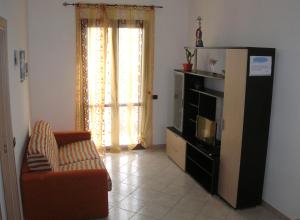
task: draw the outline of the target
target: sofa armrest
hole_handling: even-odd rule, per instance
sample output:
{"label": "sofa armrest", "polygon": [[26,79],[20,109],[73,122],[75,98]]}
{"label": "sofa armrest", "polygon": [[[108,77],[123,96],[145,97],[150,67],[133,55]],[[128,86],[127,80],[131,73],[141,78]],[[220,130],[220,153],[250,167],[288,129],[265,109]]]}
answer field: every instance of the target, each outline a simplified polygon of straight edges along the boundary
{"label": "sofa armrest", "polygon": [[84,170],[60,172],[36,172],[26,173],[22,175],[22,190],[25,219],[90,219],[102,217],[106,217],[108,214],[108,196],[107,173],[105,169],[99,170]]}
{"label": "sofa armrest", "polygon": [[77,131],[72,132],[54,132],[54,135],[58,145],[59,146],[67,144],[74,142],[88,140],[92,139],[91,138],[91,132],[87,131]]}

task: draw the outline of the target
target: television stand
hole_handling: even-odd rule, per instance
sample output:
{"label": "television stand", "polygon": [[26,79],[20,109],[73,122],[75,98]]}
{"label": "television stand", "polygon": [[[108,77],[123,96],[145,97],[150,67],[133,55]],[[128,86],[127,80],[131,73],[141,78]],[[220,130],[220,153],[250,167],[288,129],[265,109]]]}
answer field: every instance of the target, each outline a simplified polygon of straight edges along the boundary
{"label": "television stand", "polygon": [[209,192],[214,195],[217,191],[218,175],[219,159],[220,161],[219,154],[219,146],[210,146],[206,144],[202,143],[195,138],[191,141],[187,141],[186,156],[186,172],[189,174]]}

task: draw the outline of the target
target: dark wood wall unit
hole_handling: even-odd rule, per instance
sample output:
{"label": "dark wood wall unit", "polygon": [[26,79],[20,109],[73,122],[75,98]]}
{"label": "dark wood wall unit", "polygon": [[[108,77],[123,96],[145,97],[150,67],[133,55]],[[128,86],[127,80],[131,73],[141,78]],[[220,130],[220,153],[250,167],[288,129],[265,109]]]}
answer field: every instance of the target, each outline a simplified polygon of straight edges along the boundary
{"label": "dark wood wall unit", "polygon": [[[263,184],[264,180],[266,159],[268,143],[270,117],[271,113],[272,95],[273,79],[274,73],[275,49],[262,49],[252,48],[248,50],[248,72],[246,84],[245,110],[244,115],[243,138],[241,155],[240,172],[237,208],[242,208],[251,207],[261,203],[262,199]],[[250,56],[272,56],[272,76],[249,76],[249,68]]]}
{"label": "dark wood wall unit", "polygon": [[[217,192],[219,161],[219,141],[217,144],[213,145],[208,144],[196,138],[197,120],[197,116],[201,116],[213,121],[217,120],[216,119],[217,98],[223,98],[223,93],[221,92],[210,89],[204,87],[204,83],[207,78],[214,79],[215,75],[209,72],[202,71],[198,74],[190,73],[185,73],[184,102],[183,137],[187,140],[186,157],[186,171],[209,192],[213,194]],[[218,76],[218,80],[223,80],[222,76]]]}
{"label": "dark wood wall unit", "polygon": [[[183,94],[177,103],[181,103],[182,128],[180,132],[173,128],[168,128],[167,135],[167,154],[183,169],[208,191],[212,194],[217,194],[234,208],[244,208],[251,207],[261,204],[264,180],[268,143],[270,118],[271,112],[275,56],[275,49],[271,48],[239,47],[208,47],[204,48],[189,48],[204,53],[198,58],[216,58],[219,62],[218,68],[212,68],[213,72],[207,71],[205,60],[201,60],[197,67],[197,54],[194,63],[196,68],[191,71],[175,70],[176,74],[183,74],[184,84]],[[250,73],[251,56],[263,56],[272,58],[271,75],[258,76]],[[207,124],[211,123],[217,125],[217,138],[211,142],[204,138],[200,131],[196,135],[197,125],[197,118],[201,119],[205,118]],[[215,83],[218,79],[217,85],[224,85],[224,92],[214,90],[211,82]],[[198,125],[208,132],[209,126],[203,125],[200,120]],[[213,50],[224,50],[219,54]],[[255,67],[259,67],[256,62]]]}

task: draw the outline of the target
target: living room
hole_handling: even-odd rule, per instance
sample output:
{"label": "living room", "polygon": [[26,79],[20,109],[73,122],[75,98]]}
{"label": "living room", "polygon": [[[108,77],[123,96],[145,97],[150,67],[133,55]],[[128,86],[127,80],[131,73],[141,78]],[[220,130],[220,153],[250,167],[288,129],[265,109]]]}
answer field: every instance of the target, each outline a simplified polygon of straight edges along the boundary
{"label": "living room", "polygon": [[[187,1],[173,0],[154,0],[135,1],[105,1],[105,3],[151,5],[164,6],[155,10],[154,55],[154,67],[153,94],[158,95],[158,99],[153,100],[153,145],[160,147],[166,143],[166,127],[173,125],[174,69],[180,69],[185,60],[184,46],[195,46],[195,33],[198,26],[197,17],[202,16],[202,29],[204,46],[235,46],[276,48],[276,54],[272,104],[266,166],[262,199],[269,206],[288,218],[293,219],[299,218],[300,181],[299,162],[297,155],[299,155],[299,127],[298,129],[300,106],[296,99],[299,77],[296,66],[299,56],[297,41],[300,37],[300,33],[296,25],[299,18],[300,3],[296,1],[238,1],[234,0],[226,1],[191,0]],[[50,123],[51,127],[54,131],[69,131],[75,129],[76,41],[76,25],[75,9],[71,6],[66,7],[62,5],[63,1],[31,0],[0,0],[0,16],[7,20],[8,63],[10,102],[13,135],[17,141],[14,150],[18,182],[20,176],[22,163],[28,137],[34,124],[37,120],[44,120]],[[20,83],[20,70],[14,64],[14,50],[25,50],[28,66],[28,77]],[[1,207],[3,219],[6,219],[3,189],[1,186]],[[163,157],[156,152],[149,152],[158,157]],[[99,1],[84,1],[88,3],[99,3]],[[113,154],[111,161],[117,160]],[[182,172],[177,166],[178,172]]]}

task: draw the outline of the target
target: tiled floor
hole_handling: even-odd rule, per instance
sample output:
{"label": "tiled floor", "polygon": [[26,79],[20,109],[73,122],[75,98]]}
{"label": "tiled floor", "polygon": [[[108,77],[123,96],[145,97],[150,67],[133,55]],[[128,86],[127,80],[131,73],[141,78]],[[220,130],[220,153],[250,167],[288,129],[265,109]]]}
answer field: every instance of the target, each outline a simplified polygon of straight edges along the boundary
{"label": "tiled floor", "polygon": [[143,151],[136,151],[126,152],[119,154],[111,154],[107,153],[105,159],[106,166],[112,179],[113,185],[113,190],[109,194],[109,217],[105,219],[116,220],[130,219],[135,220],[154,220],[158,219],[173,220],[187,220],[191,219],[196,220],[253,220],[277,220],[282,219],[263,207],[258,207],[241,211],[236,211],[229,207],[216,196],[211,196],[188,175],[175,165],[167,156],[163,150],[145,150]]}

